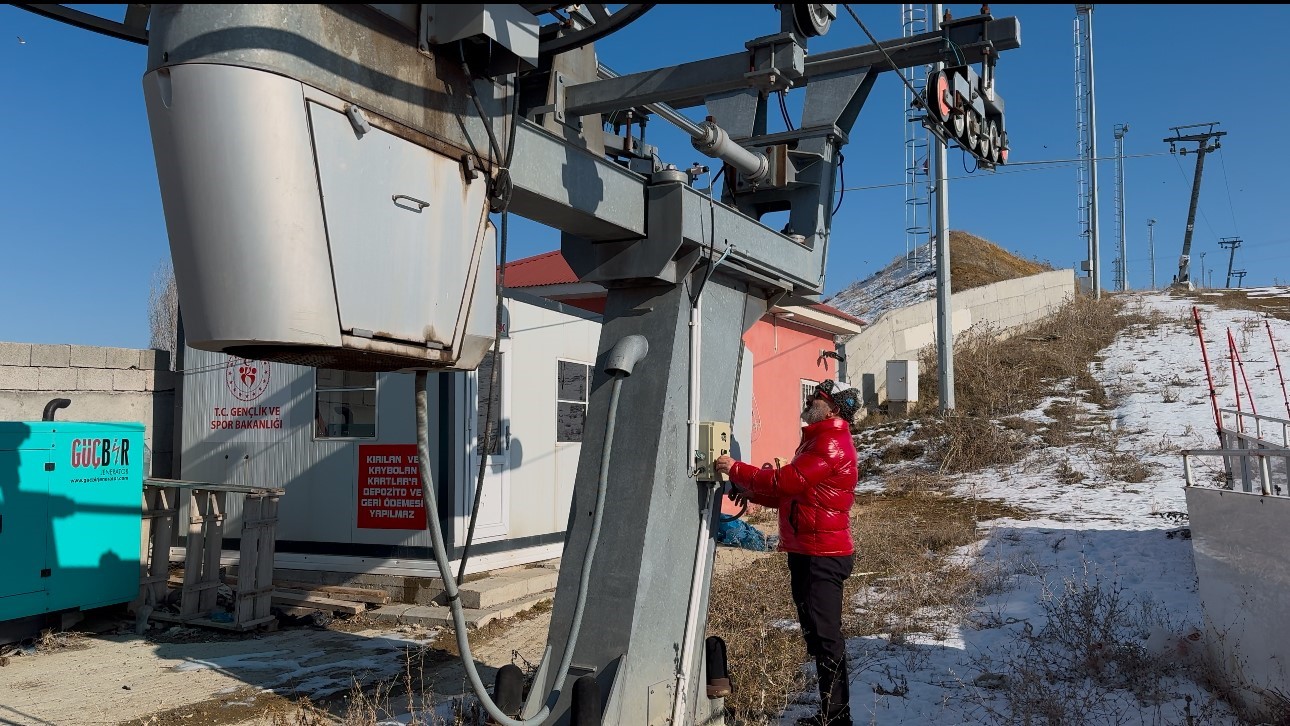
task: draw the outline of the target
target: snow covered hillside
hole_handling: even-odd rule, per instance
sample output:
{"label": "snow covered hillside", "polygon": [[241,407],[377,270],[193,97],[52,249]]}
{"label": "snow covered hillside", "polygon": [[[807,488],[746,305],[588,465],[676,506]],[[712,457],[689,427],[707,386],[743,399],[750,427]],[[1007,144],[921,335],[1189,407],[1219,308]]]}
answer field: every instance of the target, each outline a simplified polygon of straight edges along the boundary
{"label": "snow covered hillside", "polygon": [[917,259],[922,260],[921,264],[908,261],[904,256],[898,258],[885,268],[865,280],[854,283],[825,301],[829,305],[871,322],[887,311],[911,306],[935,297],[935,267],[928,263],[928,245],[923,245],[917,249]]}
{"label": "snow covered hillside", "polygon": [[[887,311],[910,306],[932,298],[935,294],[935,266],[931,263],[932,255],[928,245],[922,245],[907,259],[903,254],[885,268],[864,280],[853,283],[826,301],[830,305],[871,322]],[[1036,274],[1051,268],[1036,262],[1017,257],[992,242],[960,230],[953,230],[950,235],[951,251],[952,288],[954,293],[995,282]]]}
{"label": "snow covered hillside", "polygon": [[[1148,293],[1128,296],[1128,306],[1158,312],[1156,325],[1129,327],[1104,353],[1093,374],[1109,393],[1112,411],[1079,402],[1076,416],[1113,441],[1116,457],[1104,446],[1077,444],[1033,450],[1019,463],[960,476],[954,492],[961,496],[1000,499],[1034,513],[1028,518],[989,521],[984,539],[960,553],[978,569],[994,574],[997,584],[968,617],[946,613],[936,634],[892,638],[884,635],[851,639],[852,707],[856,724],[1082,723],[1093,724],[1241,723],[1228,706],[1198,684],[1201,613],[1186,515],[1180,450],[1218,446],[1195,329],[1190,323],[1191,299]],[[1227,362],[1227,329],[1234,335],[1260,413],[1287,416],[1263,317],[1250,311],[1201,305],[1201,312],[1221,406],[1234,406],[1231,369]],[[1270,320],[1283,360],[1290,342],[1290,321]],[[893,297],[922,282],[909,276],[887,288]],[[1022,418],[1047,422],[1050,399]],[[786,722],[814,711],[809,703],[788,709]],[[1290,288],[1269,288],[1257,296],[1290,298]],[[882,475],[865,482],[864,487],[882,489]]]}

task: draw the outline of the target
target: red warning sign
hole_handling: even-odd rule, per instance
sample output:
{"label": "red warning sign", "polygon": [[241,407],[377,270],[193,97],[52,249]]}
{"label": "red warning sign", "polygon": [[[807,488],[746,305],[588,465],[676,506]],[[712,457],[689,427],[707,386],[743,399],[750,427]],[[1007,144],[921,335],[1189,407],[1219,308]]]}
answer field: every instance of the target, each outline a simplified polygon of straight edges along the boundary
{"label": "red warning sign", "polygon": [[415,444],[371,444],[359,446],[357,527],[362,528],[387,529],[426,529],[427,523]]}

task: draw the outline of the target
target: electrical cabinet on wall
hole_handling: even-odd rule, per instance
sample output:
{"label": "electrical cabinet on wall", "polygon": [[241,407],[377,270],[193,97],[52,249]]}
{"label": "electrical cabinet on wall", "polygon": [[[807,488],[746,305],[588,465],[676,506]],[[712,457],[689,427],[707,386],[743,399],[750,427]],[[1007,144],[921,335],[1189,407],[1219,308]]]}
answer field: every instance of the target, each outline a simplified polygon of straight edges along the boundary
{"label": "electrical cabinet on wall", "polygon": [[143,426],[139,424],[55,422],[0,422],[0,622],[31,616],[124,603],[133,600],[138,591],[140,574],[141,497],[144,466]]}

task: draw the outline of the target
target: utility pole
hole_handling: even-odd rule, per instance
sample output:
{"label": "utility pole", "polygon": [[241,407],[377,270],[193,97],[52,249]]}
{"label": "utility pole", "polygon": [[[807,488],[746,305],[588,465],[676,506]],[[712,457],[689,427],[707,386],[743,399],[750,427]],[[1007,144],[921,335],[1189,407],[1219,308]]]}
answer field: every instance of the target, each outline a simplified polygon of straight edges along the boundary
{"label": "utility pole", "polygon": [[[1204,260],[1207,253],[1202,251],[1200,254],[1200,265],[1201,269],[1200,284],[1201,287],[1207,287],[1207,283],[1205,275],[1205,267]],[[1177,282],[1177,278],[1175,278],[1175,282]]]}
{"label": "utility pole", "polygon": [[1079,169],[1080,208],[1082,232],[1087,237],[1088,257],[1091,290],[1095,298],[1100,298],[1101,290],[1098,203],[1095,86],[1092,37],[1093,37],[1092,4],[1076,4],[1075,34],[1077,122],[1077,151],[1081,162]]}
{"label": "utility pole", "polygon": [[1148,220],[1149,240],[1149,251],[1152,275],[1151,280],[1152,290],[1157,289],[1156,274],[1156,266],[1154,252],[1154,226],[1158,220],[1153,218]]}
{"label": "utility pole", "polygon": [[1236,277],[1238,281],[1237,285],[1238,289],[1242,286],[1243,279],[1247,272],[1247,271],[1242,269],[1233,271],[1229,274]]}
{"label": "utility pole", "polygon": [[1115,191],[1116,213],[1116,219],[1119,241],[1119,252],[1118,279],[1120,292],[1127,291],[1129,284],[1127,276],[1126,210],[1124,168],[1124,138],[1129,130],[1128,124],[1116,124],[1113,129],[1115,142],[1116,170]]}
{"label": "utility pole", "polygon": [[1235,250],[1241,245],[1242,240],[1233,237],[1231,238],[1224,238],[1219,241],[1219,247],[1230,249],[1229,256],[1229,262],[1227,272],[1227,277],[1225,283],[1225,288],[1231,288],[1231,279],[1234,274],[1233,267]]}
{"label": "utility pole", "polygon": [[[937,249],[937,331],[940,410],[944,413],[955,409],[952,313],[952,295],[950,275],[950,257],[947,140],[933,137],[935,185],[934,189],[935,205],[935,226],[934,231]],[[944,17],[942,4],[932,4],[932,17],[936,28],[940,29]],[[945,68],[945,63],[937,63],[934,70],[939,71]]]}
{"label": "utility pole", "polygon": [[[1198,206],[1205,155],[1222,147],[1217,139],[1227,133],[1213,130],[1220,122],[1207,123],[1173,127],[1174,136],[1162,140],[1170,145],[1171,154],[1176,151],[1176,144],[1182,142],[1198,142],[1196,166],[1182,251],[1179,260],[1179,268],[1174,280],[1175,285],[1186,286],[1190,284],[1190,253],[1196,214]],[[1207,127],[1205,131],[1183,135],[1182,130],[1196,128]],[[1185,155],[1189,152],[1185,147],[1180,153]]]}

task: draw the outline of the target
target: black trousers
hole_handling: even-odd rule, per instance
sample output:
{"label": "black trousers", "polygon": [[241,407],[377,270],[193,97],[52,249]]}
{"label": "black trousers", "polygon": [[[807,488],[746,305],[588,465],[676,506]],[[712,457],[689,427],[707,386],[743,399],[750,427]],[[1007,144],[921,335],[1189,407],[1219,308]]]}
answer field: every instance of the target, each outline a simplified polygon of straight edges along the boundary
{"label": "black trousers", "polygon": [[845,643],[841,630],[843,599],[843,582],[853,572],[854,556],[828,557],[788,553],[788,563],[791,579],[791,590],[809,655],[816,660],[822,715],[826,716],[829,724],[850,726],[851,722]]}

